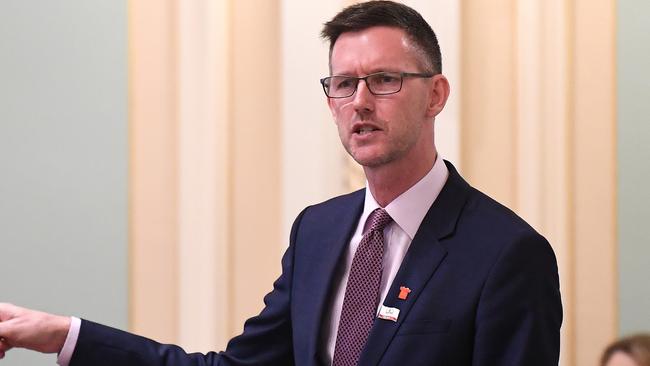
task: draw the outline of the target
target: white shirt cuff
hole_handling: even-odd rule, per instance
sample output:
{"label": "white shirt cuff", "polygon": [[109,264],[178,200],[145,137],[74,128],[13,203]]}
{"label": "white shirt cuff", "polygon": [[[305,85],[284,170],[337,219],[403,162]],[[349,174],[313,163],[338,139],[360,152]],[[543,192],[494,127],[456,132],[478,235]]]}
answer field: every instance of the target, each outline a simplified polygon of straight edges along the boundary
{"label": "white shirt cuff", "polygon": [[61,366],[68,366],[76,346],[80,330],[81,324],[81,319],[75,317],[71,317],[71,324],[64,344],[58,356],[57,360],[57,364]]}

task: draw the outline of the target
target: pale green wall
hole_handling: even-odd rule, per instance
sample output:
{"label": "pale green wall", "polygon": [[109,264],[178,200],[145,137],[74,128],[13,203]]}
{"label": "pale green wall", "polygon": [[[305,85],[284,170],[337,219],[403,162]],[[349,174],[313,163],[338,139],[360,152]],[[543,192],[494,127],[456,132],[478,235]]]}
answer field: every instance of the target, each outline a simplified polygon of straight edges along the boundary
{"label": "pale green wall", "polygon": [[[127,85],[126,2],[113,0],[71,0],[59,1],[3,0],[0,7],[0,300],[63,314],[73,314],[124,328],[127,324]],[[4,366],[54,365],[55,355],[48,356],[18,350],[10,352],[0,364]]]}
{"label": "pale green wall", "polygon": [[650,332],[650,20],[650,0],[618,0],[618,55],[617,59],[618,91],[618,215],[619,241],[619,306],[620,334],[626,334],[642,331]]}

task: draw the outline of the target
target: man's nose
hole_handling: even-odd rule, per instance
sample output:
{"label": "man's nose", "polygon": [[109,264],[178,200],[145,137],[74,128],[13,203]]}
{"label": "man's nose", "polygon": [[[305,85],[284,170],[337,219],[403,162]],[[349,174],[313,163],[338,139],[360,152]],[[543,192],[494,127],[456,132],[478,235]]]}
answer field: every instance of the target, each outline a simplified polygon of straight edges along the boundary
{"label": "man's nose", "polygon": [[354,107],[357,112],[363,112],[372,111],[373,107],[374,95],[370,91],[365,80],[359,80],[357,85],[357,89],[353,97],[354,98],[353,103]]}

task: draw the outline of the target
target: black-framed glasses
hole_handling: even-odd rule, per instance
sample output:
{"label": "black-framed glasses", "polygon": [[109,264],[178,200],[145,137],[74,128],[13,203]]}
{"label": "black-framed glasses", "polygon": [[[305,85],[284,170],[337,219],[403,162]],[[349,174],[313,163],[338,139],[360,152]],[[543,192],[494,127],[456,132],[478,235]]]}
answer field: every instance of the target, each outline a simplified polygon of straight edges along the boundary
{"label": "black-framed glasses", "polygon": [[430,73],[389,72],[378,72],[362,77],[342,76],[336,75],[319,79],[325,93],[328,98],[344,98],[352,96],[356,91],[360,80],[364,80],[369,91],[375,95],[386,95],[398,93],[402,89],[403,79],[408,77],[425,78],[433,77],[436,74]]}

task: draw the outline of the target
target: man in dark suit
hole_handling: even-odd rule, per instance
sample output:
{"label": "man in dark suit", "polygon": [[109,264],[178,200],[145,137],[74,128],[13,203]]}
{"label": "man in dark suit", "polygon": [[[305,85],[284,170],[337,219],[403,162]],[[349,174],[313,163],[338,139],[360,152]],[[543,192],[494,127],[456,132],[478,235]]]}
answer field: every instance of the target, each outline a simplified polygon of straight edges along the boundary
{"label": "man in dark suit", "polygon": [[241,335],[232,339],[223,353],[187,354],[177,346],[167,345],[84,320],[50,315],[8,305],[0,305],[0,356],[13,345],[45,352],[61,352],[63,363],[73,365],[439,365],[557,365],[562,314],[556,259],[547,241],[512,212],[468,185],[449,162],[442,161],[434,145],[434,118],[444,107],[450,88],[441,71],[440,51],[434,32],[416,11],[403,5],[383,0],[349,6],[324,26],[323,35],[330,43],[330,75],[321,81],[342,142],[349,154],[364,168],[368,188],[306,208],[295,221],[291,231],[290,244],[282,260],[282,272],[259,315],[248,320]]}

